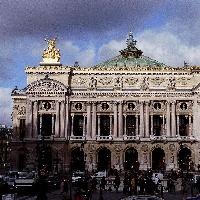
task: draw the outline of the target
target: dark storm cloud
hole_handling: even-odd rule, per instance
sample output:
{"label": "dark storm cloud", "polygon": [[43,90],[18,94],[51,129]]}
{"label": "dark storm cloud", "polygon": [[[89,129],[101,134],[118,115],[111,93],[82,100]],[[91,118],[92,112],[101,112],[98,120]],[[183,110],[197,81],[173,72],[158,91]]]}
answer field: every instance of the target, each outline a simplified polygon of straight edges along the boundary
{"label": "dark storm cloud", "polygon": [[0,5],[0,23],[2,27],[0,30],[1,34],[13,36],[22,35],[31,35],[43,33],[58,33],[63,32],[67,34],[82,32],[104,32],[116,29],[125,25],[127,29],[140,26],[143,22],[155,9],[161,5],[165,1],[159,0],[98,0],[61,0],[57,1],[53,0],[37,0],[33,1],[27,0],[3,0]]}

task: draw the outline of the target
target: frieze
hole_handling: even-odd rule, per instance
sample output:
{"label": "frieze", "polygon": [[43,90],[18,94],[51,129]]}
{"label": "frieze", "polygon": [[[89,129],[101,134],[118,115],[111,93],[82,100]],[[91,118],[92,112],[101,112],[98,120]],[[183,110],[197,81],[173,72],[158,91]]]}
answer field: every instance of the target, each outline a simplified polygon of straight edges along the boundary
{"label": "frieze", "polygon": [[18,110],[17,115],[24,115],[22,116],[26,115],[26,107],[24,106],[20,106],[22,107],[18,107]]}
{"label": "frieze", "polygon": [[163,83],[165,82],[165,78],[157,77],[153,78],[150,78],[150,82],[154,85],[159,86]]}
{"label": "frieze", "polygon": [[129,86],[133,86],[138,84],[138,78],[134,78],[128,77],[129,78],[124,78],[124,84]]}
{"label": "frieze", "polygon": [[85,86],[86,87],[88,81],[87,78],[77,77],[73,77],[72,80],[71,84],[73,85],[71,86],[80,86],[84,87]]}
{"label": "frieze", "polygon": [[113,77],[102,77],[104,78],[99,78],[97,82],[97,85],[100,86],[108,86],[113,84]]}
{"label": "frieze", "polygon": [[177,85],[184,86],[188,85],[188,82],[190,82],[191,78],[183,77],[178,77],[180,78],[176,78],[176,81]]}

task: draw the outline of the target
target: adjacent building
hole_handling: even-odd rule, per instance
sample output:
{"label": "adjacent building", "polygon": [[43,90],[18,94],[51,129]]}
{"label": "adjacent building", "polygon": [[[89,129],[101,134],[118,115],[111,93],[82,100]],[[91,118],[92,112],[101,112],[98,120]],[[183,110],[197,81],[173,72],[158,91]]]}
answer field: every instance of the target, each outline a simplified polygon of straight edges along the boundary
{"label": "adjacent building", "polygon": [[120,51],[119,55],[92,67],[80,67],[77,63],[73,67],[60,64],[60,51],[56,47],[56,39],[47,40],[48,47],[42,54],[43,59],[39,66],[26,67],[25,71],[27,76],[27,87],[23,89],[16,88],[12,91],[13,107],[13,117],[12,166],[21,170],[27,167],[37,167],[41,150],[41,146],[45,146],[45,157],[51,170],[54,171],[71,169],[76,170],[108,170],[112,168],[121,169],[144,169],[151,168],[155,170],[164,169],[168,170],[181,168],[185,170],[191,170],[197,168],[200,163],[200,134],[199,130],[200,124],[200,67],[196,66],[171,67],[143,55],[143,52],[136,47],[136,43],[130,31],[127,41],[127,48]]}

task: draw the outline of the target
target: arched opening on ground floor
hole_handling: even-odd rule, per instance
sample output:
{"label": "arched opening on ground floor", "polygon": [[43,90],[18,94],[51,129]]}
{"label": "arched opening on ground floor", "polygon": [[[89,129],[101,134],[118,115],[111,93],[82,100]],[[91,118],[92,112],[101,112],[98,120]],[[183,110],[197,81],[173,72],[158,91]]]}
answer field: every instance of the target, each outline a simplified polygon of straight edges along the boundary
{"label": "arched opening on ground floor", "polygon": [[74,149],[71,152],[71,170],[74,171],[84,171],[85,169],[84,153],[85,152],[81,149],[79,148],[81,147],[78,147]]}
{"label": "arched opening on ground floor", "polygon": [[101,171],[107,170],[107,171],[111,169],[111,154],[110,150],[105,147],[103,148],[101,148],[98,152],[98,170]]}
{"label": "arched opening on ground floor", "polygon": [[178,165],[180,169],[185,170],[189,170],[191,167],[191,161],[192,163],[191,156],[191,150],[186,147],[184,147],[180,149],[178,153]]}
{"label": "arched opening on ground floor", "polygon": [[138,153],[136,149],[134,148],[129,148],[125,151],[125,155],[124,168],[126,170],[131,170],[138,171],[139,167],[138,157]]}
{"label": "arched opening on ground floor", "polygon": [[165,168],[165,153],[163,149],[159,148],[155,148],[152,152],[152,170],[159,170],[157,171],[161,170],[164,170]]}

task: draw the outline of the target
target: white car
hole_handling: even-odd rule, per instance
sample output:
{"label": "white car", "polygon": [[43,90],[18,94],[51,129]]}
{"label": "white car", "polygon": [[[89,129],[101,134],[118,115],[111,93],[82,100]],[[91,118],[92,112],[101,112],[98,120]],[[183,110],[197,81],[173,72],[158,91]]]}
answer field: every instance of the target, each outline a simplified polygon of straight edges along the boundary
{"label": "white car", "polygon": [[84,177],[84,172],[78,171],[77,172],[73,172],[72,175],[72,183],[75,183],[76,182],[83,177]]}

